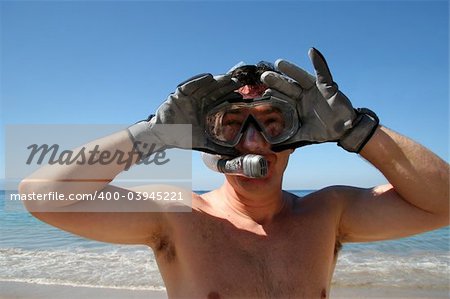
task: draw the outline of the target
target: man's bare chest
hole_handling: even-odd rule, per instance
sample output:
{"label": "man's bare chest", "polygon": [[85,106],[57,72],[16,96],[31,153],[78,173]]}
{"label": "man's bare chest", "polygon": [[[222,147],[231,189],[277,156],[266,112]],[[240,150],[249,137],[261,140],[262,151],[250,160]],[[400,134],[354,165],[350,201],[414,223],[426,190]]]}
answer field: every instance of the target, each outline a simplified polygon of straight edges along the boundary
{"label": "man's bare chest", "polygon": [[[204,293],[214,292],[225,297],[231,296],[276,297],[309,297],[313,294],[320,298],[327,291],[335,263],[334,249],[335,245],[335,235],[333,229],[307,227],[305,223],[294,223],[269,227],[262,227],[257,230],[249,230],[237,227],[229,221],[206,217],[178,225],[172,235],[173,249],[169,252],[171,260],[165,258],[166,251],[158,253],[161,267],[178,271],[177,280],[179,276],[183,276],[190,281],[190,285],[195,285],[195,290],[204,290]],[[171,283],[166,281],[166,285]]]}

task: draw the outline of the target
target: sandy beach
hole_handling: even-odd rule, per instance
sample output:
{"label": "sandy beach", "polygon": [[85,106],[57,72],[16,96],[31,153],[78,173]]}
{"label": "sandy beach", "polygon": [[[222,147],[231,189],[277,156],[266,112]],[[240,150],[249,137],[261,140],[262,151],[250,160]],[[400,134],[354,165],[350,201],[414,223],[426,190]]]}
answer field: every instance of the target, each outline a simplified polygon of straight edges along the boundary
{"label": "sandy beach", "polygon": [[[165,291],[136,290],[124,289],[102,288],[65,286],[61,285],[49,285],[15,282],[0,282],[0,299],[78,299],[82,298],[97,299],[130,299],[167,298]],[[342,299],[347,298],[443,298],[449,298],[448,290],[436,291],[415,289],[359,288],[352,288],[336,287],[331,290],[330,298]]]}
{"label": "sandy beach", "polygon": [[82,298],[89,299],[142,299],[155,298],[160,299],[167,298],[166,291],[137,290],[125,289],[105,288],[83,287],[79,287],[60,285],[50,285],[15,282],[0,282],[0,299],[65,299],[78,299]]}
{"label": "sandy beach", "polygon": [[402,298],[402,299],[411,298],[417,299],[419,298],[423,299],[434,298],[449,298],[449,290],[427,290],[411,288],[412,289],[396,288],[373,288],[369,287],[363,288],[341,287],[335,287],[331,289],[330,298],[334,299],[357,298],[384,298],[382,299],[397,298],[395,299]]}

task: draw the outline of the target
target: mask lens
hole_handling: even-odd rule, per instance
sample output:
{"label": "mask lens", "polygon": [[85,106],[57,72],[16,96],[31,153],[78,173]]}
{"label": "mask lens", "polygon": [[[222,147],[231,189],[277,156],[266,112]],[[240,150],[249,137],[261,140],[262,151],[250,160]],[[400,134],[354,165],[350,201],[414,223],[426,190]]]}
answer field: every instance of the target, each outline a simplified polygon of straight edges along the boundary
{"label": "mask lens", "polygon": [[274,106],[270,104],[262,104],[264,105],[259,105],[253,108],[251,113],[256,121],[258,122],[259,126],[262,130],[266,138],[271,140],[275,139],[284,133],[286,126],[285,119],[284,121],[283,112],[279,108]]}
{"label": "mask lens", "polygon": [[219,144],[227,146],[233,146],[237,144],[242,134],[242,128],[248,117],[249,113],[247,107],[237,104],[231,104],[221,109],[216,109],[208,114],[206,124],[206,131],[213,141]]}
{"label": "mask lens", "polygon": [[298,127],[298,123],[297,114],[295,108],[291,103],[272,97],[268,98],[258,99],[250,103],[224,103],[213,109],[208,114],[206,120],[206,131],[211,140],[220,145],[231,147],[237,145],[250,122],[257,122],[256,127],[260,129],[263,136],[269,143],[274,144],[284,141],[291,137],[296,131]]}

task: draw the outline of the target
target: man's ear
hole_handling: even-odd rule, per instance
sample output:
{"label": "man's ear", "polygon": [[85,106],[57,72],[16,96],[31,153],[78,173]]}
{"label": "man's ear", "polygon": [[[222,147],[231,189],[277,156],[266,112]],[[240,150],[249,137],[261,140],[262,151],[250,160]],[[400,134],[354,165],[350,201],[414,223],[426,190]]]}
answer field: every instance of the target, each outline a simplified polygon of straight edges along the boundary
{"label": "man's ear", "polygon": [[290,151],[290,154],[294,153],[296,149],[294,148],[295,149],[290,149],[291,153]]}

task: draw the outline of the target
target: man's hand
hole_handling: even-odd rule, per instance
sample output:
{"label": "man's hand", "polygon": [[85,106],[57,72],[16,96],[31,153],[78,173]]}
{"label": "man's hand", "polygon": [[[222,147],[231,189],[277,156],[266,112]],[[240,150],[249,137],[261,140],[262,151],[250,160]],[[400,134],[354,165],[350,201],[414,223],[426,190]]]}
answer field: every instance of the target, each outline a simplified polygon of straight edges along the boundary
{"label": "man's hand", "polygon": [[[206,110],[211,103],[231,94],[240,87],[239,83],[231,79],[231,74],[223,75],[214,77],[210,74],[200,74],[180,84],[175,92],[170,95],[166,100],[158,109],[155,115],[151,117],[146,121],[139,122],[128,129],[136,145],[141,152],[145,154],[145,149],[138,146],[157,144],[157,149],[174,147],[188,149],[194,149],[210,153],[223,154],[230,154],[234,153],[234,149],[223,147],[210,142],[207,138],[204,129],[204,125]],[[177,132],[170,133],[161,126],[168,124],[192,124],[192,144],[190,138],[186,138],[185,133]]]}
{"label": "man's hand", "polygon": [[294,148],[310,144],[334,141],[348,151],[358,153],[370,138],[378,126],[378,119],[374,113],[367,109],[361,109],[355,110],[347,97],[338,89],[338,85],[334,82],[324,57],[318,50],[312,48],[308,53],[315,69],[317,79],[299,67],[285,60],[277,60],[275,65],[285,76],[272,72],[264,72],[260,80],[270,87],[264,94],[283,98],[288,97],[296,101],[301,124],[296,134],[288,140],[272,148],[277,151],[289,148]]}

